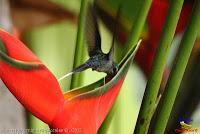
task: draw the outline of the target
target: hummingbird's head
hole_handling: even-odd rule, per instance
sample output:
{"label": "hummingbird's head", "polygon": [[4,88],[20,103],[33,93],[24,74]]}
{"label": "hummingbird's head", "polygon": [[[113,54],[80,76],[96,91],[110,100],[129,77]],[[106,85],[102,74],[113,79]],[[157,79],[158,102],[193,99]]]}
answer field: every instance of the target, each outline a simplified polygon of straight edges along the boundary
{"label": "hummingbird's head", "polygon": [[118,70],[118,68],[117,64],[113,62],[111,68],[110,68],[108,73],[106,74],[113,76],[116,74],[117,74]]}

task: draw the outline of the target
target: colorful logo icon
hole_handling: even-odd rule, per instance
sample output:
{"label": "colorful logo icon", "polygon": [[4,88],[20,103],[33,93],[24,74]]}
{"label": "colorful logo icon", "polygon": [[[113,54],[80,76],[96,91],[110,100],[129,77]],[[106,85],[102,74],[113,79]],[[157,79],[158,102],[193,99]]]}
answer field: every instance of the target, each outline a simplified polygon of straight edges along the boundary
{"label": "colorful logo icon", "polygon": [[179,118],[179,122],[181,126],[182,129],[191,129],[192,127],[192,125],[190,123],[192,120],[188,118]]}
{"label": "colorful logo icon", "polygon": [[194,133],[198,132],[198,129],[197,128],[193,128],[191,124],[191,121],[193,120],[186,118],[179,118],[180,128],[176,128],[175,131],[176,133],[180,133],[184,132],[188,133],[186,132],[190,133]]}

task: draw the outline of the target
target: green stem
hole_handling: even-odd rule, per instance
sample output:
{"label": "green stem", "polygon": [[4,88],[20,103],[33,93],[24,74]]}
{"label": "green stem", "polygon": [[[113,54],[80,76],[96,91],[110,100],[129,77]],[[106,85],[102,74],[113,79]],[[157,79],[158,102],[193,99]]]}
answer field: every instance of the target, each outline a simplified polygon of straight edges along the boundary
{"label": "green stem", "polygon": [[[124,55],[130,54],[129,53],[131,49],[130,48],[134,47],[137,43],[139,39],[140,35],[141,37],[142,30],[146,20],[146,18],[148,14],[148,12],[150,8],[152,0],[144,0],[142,5],[141,6],[141,7],[137,16],[138,16],[135,22],[134,23],[133,27],[131,28],[131,32],[130,32],[128,40],[125,46],[126,46],[126,51],[123,52],[127,52]],[[99,129],[98,134],[103,134],[107,133],[108,129],[107,125],[108,126],[109,126],[111,121],[108,121],[112,119],[116,109],[115,106],[115,105],[119,105],[118,104],[114,104],[114,106],[111,110],[107,116],[105,120],[105,122],[103,122],[102,127]]]}
{"label": "green stem", "polygon": [[152,1],[153,0],[143,0],[141,7],[138,14],[136,18],[138,19],[134,22],[134,25],[133,25],[129,34],[128,41],[126,43],[124,52],[125,52],[124,56],[125,55],[132,45],[136,45],[138,41],[144,26],[148,12],[150,8]]}
{"label": "green stem", "polygon": [[142,104],[137,122],[135,130],[135,134],[144,134],[148,132],[149,125],[153,114],[155,109],[156,101],[161,81],[165,66],[170,47],[175,31],[176,27],[180,14],[183,3],[183,0],[174,0],[170,3],[170,7],[169,9],[164,27],[164,29],[162,32],[161,37],[155,59],[152,67],[152,71],[148,81],[147,84],[143,99]]}
{"label": "green stem", "polygon": [[111,125],[111,123],[113,119],[115,113],[118,107],[116,107],[120,104],[118,103],[114,103],[114,105],[113,105],[111,110],[110,110],[103,123],[99,129],[98,132],[98,134],[104,134],[108,133],[109,129]]}
{"label": "green stem", "polygon": [[195,40],[197,36],[197,30],[200,26],[200,0],[196,0],[196,3],[193,5],[195,6],[193,10],[192,15],[187,28],[183,36],[181,43],[181,45],[179,50],[175,61],[167,83],[165,91],[161,100],[161,109],[159,113],[158,111],[158,115],[156,119],[156,123],[154,127],[153,132],[155,134],[160,134],[164,133],[165,127],[166,129],[167,122],[169,118],[175,99],[181,82],[184,72],[190,56],[192,49],[194,45]]}
{"label": "green stem", "polygon": [[[84,57],[83,59],[84,52],[83,54],[84,50],[84,35],[85,31],[84,33],[85,22],[85,18],[87,10],[88,0],[82,0],[81,3],[80,11],[79,15],[78,28],[76,42],[76,46],[74,58],[74,63],[73,68],[77,67],[78,66],[83,63]],[[76,74],[72,76],[71,85],[71,89],[75,87],[80,86],[83,80],[83,76],[82,75],[84,74],[80,73],[78,74]]]}

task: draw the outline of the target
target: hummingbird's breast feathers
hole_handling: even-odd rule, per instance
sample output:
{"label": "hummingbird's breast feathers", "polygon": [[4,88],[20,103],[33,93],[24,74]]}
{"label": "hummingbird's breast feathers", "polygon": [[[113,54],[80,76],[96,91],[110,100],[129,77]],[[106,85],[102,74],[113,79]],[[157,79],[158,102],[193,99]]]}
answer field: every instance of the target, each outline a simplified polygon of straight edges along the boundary
{"label": "hummingbird's breast feathers", "polygon": [[107,55],[102,53],[103,54],[99,54],[91,57],[90,58],[86,63],[91,69],[92,67],[92,70],[95,70],[99,72],[104,72],[108,74],[115,74],[116,71],[114,70],[117,70],[117,67],[113,60],[109,60],[108,56]]}

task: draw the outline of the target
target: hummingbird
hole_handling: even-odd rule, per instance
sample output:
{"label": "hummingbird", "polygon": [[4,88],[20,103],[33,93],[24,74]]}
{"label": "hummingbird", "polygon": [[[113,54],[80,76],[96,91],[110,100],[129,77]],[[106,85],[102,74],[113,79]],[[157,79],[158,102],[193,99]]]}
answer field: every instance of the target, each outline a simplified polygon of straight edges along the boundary
{"label": "hummingbird", "polygon": [[[110,49],[108,53],[104,53],[101,48],[101,38],[99,30],[97,21],[97,17],[96,12],[93,5],[89,4],[91,5],[88,5],[88,9],[86,19],[85,29],[86,35],[86,42],[88,50],[89,57],[90,57],[86,62],[79,66],[75,68],[70,72],[59,79],[59,81],[72,74],[83,71],[90,68],[94,71],[103,72],[107,74],[109,76],[114,76],[118,71],[118,67],[116,63],[115,63],[113,59],[114,51],[114,45],[116,29],[117,22],[115,25],[111,48]],[[119,10],[118,9],[116,18],[118,18],[119,14]]]}

